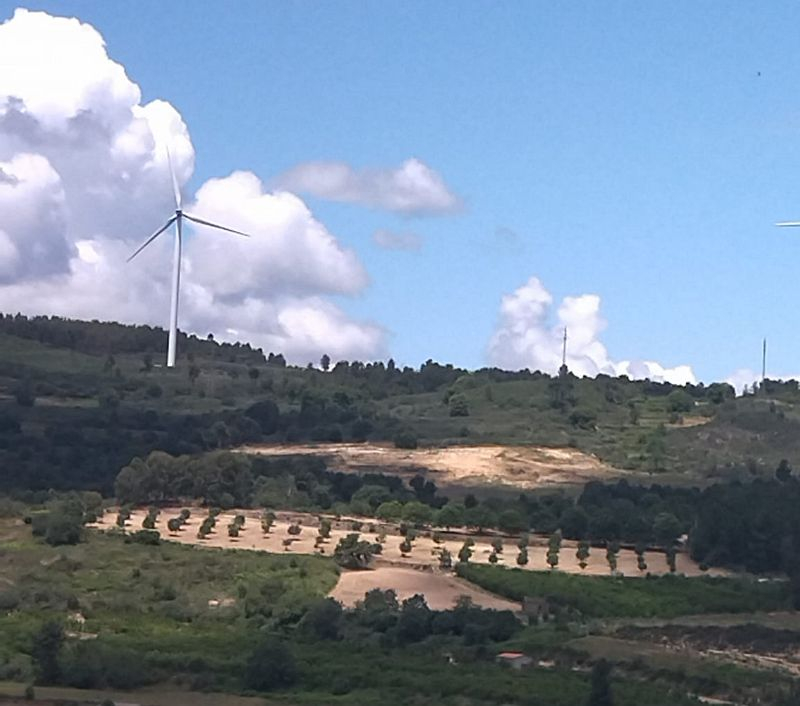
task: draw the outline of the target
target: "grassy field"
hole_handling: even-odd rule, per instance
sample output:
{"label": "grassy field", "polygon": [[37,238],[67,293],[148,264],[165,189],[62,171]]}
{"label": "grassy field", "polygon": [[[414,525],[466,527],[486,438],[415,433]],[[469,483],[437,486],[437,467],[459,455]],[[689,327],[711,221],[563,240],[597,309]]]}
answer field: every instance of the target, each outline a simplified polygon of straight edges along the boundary
{"label": "grassy field", "polygon": [[683,615],[710,613],[729,613],[779,610],[789,608],[789,586],[784,582],[759,583],[748,579],[670,576],[645,578],[587,577],[558,572],[537,572],[480,565],[459,565],[460,576],[485,589],[514,600],[521,600],[527,596],[545,597],[556,606],[564,606],[577,611],[586,618],[637,617],[673,617]]}
{"label": "grassy field", "polygon": [[[338,573],[332,561],[323,557],[274,555],[243,551],[206,549],[166,543],[154,547],[125,543],[121,537],[87,532],[87,541],[79,545],[53,548],[31,539],[29,528],[18,521],[2,520],[0,524],[0,629],[0,677],[23,680],[32,678],[29,648],[33,636],[44,621],[53,619],[65,622],[67,629],[95,638],[98,642],[154,656],[150,664],[168,670],[177,668],[174,662],[209,659],[224,671],[238,655],[247,630],[239,619],[245,611],[264,611],[277,620],[297,614],[313,598],[323,596],[335,585]],[[79,614],[86,620],[81,626],[70,620],[69,616]],[[219,607],[209,607],[209,601],[220,601]]]}

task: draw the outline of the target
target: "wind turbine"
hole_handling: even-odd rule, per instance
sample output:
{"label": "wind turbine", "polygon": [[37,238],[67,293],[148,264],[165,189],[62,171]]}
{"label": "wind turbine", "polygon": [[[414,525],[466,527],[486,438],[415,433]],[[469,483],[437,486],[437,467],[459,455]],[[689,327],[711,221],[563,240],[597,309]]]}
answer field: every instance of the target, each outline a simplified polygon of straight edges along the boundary
{"label": "wind turbine", "polygon": [[202,225],[250,238],[249,234],[201,219],[183,212],[180,189],[173,168],[169,152],[167,149],[167,156],[174,193],[176,206],[175,215],[168,219],[166,223],[146,240],[126,261],[131,261],[143,250],[174,223],[175,227],[173,258],[172,286],[167,357],[166,365],[171,368],[175,366],[177,338],[177,325],[181,264],[183,219]]}

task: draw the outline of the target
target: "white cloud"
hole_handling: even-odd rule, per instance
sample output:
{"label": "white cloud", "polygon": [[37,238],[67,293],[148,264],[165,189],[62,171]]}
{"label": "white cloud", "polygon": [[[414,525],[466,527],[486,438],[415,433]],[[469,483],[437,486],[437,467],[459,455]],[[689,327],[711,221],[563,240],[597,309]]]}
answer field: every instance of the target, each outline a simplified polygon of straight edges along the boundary
{"label": "white cloud", "polygon": [[[168,233],[128,265],[124,260],[174,209],[166,152],[168,145],[179,183],[186,183],[194,169],[194,151],[186,124],[172,105],[159,99],[142,105],[140,88],[128,78],[123,67],[109,58],[102,38],[94,28],[76,21],[18,9],[12,19],[0,25],[0,212],[3,216],[0,238],[0,310],[166,324],[172,249]],[[256,175],[237,171],[226,178],[208,180],[187,203],[188,212],[252,233],[250,240],[200,227],[187,233],[181,295],[180,327],[203,335],[212,330],[219,338],[232,329],[255,345],[284,353],[293,361],[317,360],[322,353],[364,360],[384,353],[385,332],[375,323],[354,321],[324,296],[358,294],[368,283],[368,276],[356,255],[343,247],[297,196],[284,192],[268,193]]]}
{"label": "white cloud", "polygon": [[617,362],[612,361],[599,337],[606,325],[600,313],[600,296],[592,294],[565,297],[558,307],[556,314],[558,323],[551,323],[553,299],[537,277],[531,277],[528,282],[502,298],[499,324],[489,343],[489,357],[491,364],[508,369],[537,369],[554,374],[561,365],[562,359],[564,328],[568,330],[567,367],[578,376],[594,376],[602,373],[616,376],[621,375],[682,384],[697,381],[690,366],[684,365],[668,368],[654,361],[629,360]]}
{"label": "white cloud", "polygon": [[754,383],[760,382],[761,377],[760,374],[749,368],[740,368],[731,373],[724,381],[732,386],[737,394],[741,394],[745,387],[751,388]]}
{"label": "white cloud", "polygon": [[354,203],[409,215],[442,214],[458,210],[461,205],[460,199],[452,193],[439,174],[417,158],[410,158],[394,169],[377,168],[357,170],[343,162],[310,162],[297,165],[276,178],[276,185],[297,193],[307,193],[317,197],[334,201]]}
{"label": "white cloud", "polygon": [[410,232],[397,232],[384,229],[379,229],[374,232],[372,237],[373,241],[378,247],[389,250],[402,250],[409,251],[422,249],[422,238],[417,234]]}

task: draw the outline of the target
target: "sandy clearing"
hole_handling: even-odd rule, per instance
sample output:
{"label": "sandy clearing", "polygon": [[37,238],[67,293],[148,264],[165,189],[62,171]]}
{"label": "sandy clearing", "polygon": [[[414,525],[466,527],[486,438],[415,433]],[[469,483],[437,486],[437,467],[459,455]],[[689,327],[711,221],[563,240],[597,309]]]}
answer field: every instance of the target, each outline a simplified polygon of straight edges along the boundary
{"label": "sandy clearing", "polygon": [[455,484],[465,486],[497,484],[523,489],[582,484],[595,479],[607,480],[631,474],[600,461],[597,457],[569,448],[553,448],[537,446],[456,446],[407,450],[379,444],[302,444],[252,445],[239,448],[240,452],[273,456],[312,455],[328,458],[334,470],[356,472],[379,471],[404,475],[413,475],[425,469],[439,485]]}
{"label": "sandy clearing", "polygon": [[520,611],[520,604],[480,590],[475,586],[452,575],[430,571],[421,571],[409,568],[385,566],[379,566],[373,570],[363,571],[347,571],[343,572],[338,583],[330,595],[344,605],[350,607],[363,598],[366,592],[375,588],[386,590],[390,588],[396,592],[399,600],[404,600],[418,593],[423,594],[429,607],[435,610],[444,610],[452,608],[460,596],[468,596],[474,604],[490,609]]}
{"label": "sandy clearing", "polygon": [[[197,531],[207,510],[195,507],[188,523],[180,532],[170,533],[167,529],[167,519],[178,516],[180,508],[163,508],[155,525],[163,539],[192,545],[284,553],[316,554],[331,555],[339,539],[353,532],[350,519],[338,521],[331,517],[332,527],[330,538],[320,547],[315,546],[319,523],[319,516],[297,512],[278,512],[276,521],[268,536],[262,533],[257,509],[223,512],[217,519],[217,529],[204,540],[197,539]],[[362,537],[374,542],[382,530],[386,535],[380,560],[402,567],[439,566],[438,554],[445,547],[455,560],[467,536],[474,541],[472,563],[489,563],[493,536],[440,531],[443,539],[438,543],[434,542],[431,531],[419,532],[408,555],[403,555],[399,548],[402,538],[396,525],[360,518],[363,525],[359,532]],[[604,549],[591,548],[587,569],[581,571],[576,556],[577,543],[564,539],[560,552],[558,570],[589,575],[610,575]],[[530,570],[550,570],[546,560],[548,537],[532,535],[529,542],[529,563],[524,568]],[[631,549],[622,549],[618,556],[618,571],[627,576],[640,576],[635,554]],[[504,537],[498,564],[516,567],[517,548],[516,538]],[[649,573],[659,575],[669,572],[663,552],[651,551],[646,554]],[[677,555],[677,571],[690,576],[702,574],[699,567],[683,552]],[[147,509],[141,508],[133,511],[125,527],[129,532],[141,529]],[[248,518],[238,538],[228,537],[227,527],[237,513]],[[100,528],[113,528],[117,511],[108,511]],[[288,528],[293,522],[301,525],[301,534],[295,538],[288,534]],[[705,573],[723,576],[724,571],[714,570]],[[283,544],[288,539],[292,540],[288,547]]]}

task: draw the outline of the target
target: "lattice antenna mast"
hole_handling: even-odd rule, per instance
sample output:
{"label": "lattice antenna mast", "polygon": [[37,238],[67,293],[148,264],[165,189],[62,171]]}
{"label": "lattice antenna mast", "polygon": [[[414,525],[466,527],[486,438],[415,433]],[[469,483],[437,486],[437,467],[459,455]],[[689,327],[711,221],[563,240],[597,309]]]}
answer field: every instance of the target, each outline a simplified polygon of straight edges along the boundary
{"label": "lattice antenna mast", "polygon": [[562,366],[566,368],[567,339],[568,341],[567,329],[565,326],[564,331],[563,337],[562,360]]}
{"label": "lattice antenna mast", "polygon": [[766,336],[763,340],[762,353],[762,372],[761,381],[763,386],[765,380],[766,374],[766,367],[767,345],[767,341]]}

